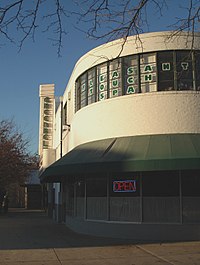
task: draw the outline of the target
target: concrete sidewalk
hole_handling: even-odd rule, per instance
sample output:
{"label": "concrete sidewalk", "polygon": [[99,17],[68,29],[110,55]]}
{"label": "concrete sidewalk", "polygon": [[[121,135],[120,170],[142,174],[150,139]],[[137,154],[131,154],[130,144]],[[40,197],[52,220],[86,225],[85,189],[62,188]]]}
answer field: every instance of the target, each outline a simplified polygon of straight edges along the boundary
{"label": "concrete sidewalk", "polygon": [[94,237],[77,234],[70,230],[65,225],[55,223],[47,217],[45,213],[40,211],[28,211],[24,210],[10,212],[6,215],[0,215],[0,265],[20,265],[24,264],[31,265],[85,265],[154,265],[161,264],[165,265],[169,264],[178,265],[200,265],[200,242],[193,242],[153,244],[139,244],[129,241],[105,238]]}

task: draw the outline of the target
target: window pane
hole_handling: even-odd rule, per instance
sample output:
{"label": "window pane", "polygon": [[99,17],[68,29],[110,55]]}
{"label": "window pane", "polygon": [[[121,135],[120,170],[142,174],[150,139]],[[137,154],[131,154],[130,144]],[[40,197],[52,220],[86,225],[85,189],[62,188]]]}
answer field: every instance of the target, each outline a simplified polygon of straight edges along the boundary
{"label": "window pane", "polygon": [[124,58],[124,94],[131,94],[138,93],[139,91],[138,74],[138,57],[136,56],[129,56]]}
{"label": "window pane", "polygon": [[137,176],[124,176],[122,177],[114,177],[110,179],[110,193],[109,191],[110,197],[110,220],[117,221],[125,221],[138,222],[141,220],[140,215],[140,188],[139,177]]}
{"label": "window pane", "polygon": [[78,217],[82,217],[83,219],[84,215],[84,209],[85,205],[84,207],[85,191],[85,182],[83,178],[78,179],[75,183],[76,195],[76,216]]}
{"label": "window pane", "polygon": [[195,69],[196,73],[195,71],[196,79],[196,90],[199,91],[200,91],[200,52],[196,52],[195,55]]}
{"label": "window pane", "polygon": [[120,59],[116,59],[118,60],[111,61],[109,67],[109,97],[113,97],[120,96],[122,95],[122,91],[121,72],[121,61]]}
{"label": "window pane", "polygon": [[193,90],[193,76],[192,61],[191,52],[183,51],[178,51],[176,54],[177,66],[176,64],[177,70],[177,86],[178,90]]}
{"label": "window pane", "polygon": [[95,92],[96,88],[95,73],[95,68],[94,68],[88,71],[88,104],[94,103],[95,101]]}
{"label": "window pane", "polygon": [[74,183],[69,183],[67,184],[66,197],[66,214],[70,216],[74,216]]}
{"label": "window pane", "polygon": [[78,111],[81,107],[81,91],[80,78],[79,78],[76,83],[76,111]]}
{"label": "window pane", "polygon": [[80,77],[80,81],[81,97],[81,108],[87,105],[87,81],[86,74],[85,74]]}
{"label": "window pane", "polygon": [[87,179],[86,185],[87,203],[87,218],[90,219],[103,220],[107,220],[107,179],[105,178],[90,178],[92,179]]}
{"label": "window pane", "polygon": [[179,177],[177,172],[155,172],[145,173],[142,180],[143,200],[143,222],[160,223],[175,223],[180,222],[180,206],[179,183]]}
{"label": "window pane", "polygon": [[97,67],[97,79],[98,95],[98,101],[99,101],[107,99],[108,95],[107,97],[107,63],[105,63]]}
{"label": "window pane", "polygon": [[198,171],[194,172],[190,171],[192,172],[186,172],[182,173],[182,186],[183,206],[183,222],[188,223],[200,223],[200,172]]}
{"label": "window pane", "polygon": [[157,56],[158,60],[158,76],[159,80],[158,91],[167,91],[174,90],[174,75],[173,56],[173,52],[158,52]]}
{"label": "window pane", "polygon": [[157,91],[157,78],[156,59],[156,54],[144,54],[140,56],[140,69],[141,77],[140,75],[141,81],[141,89],[142,93],[148,92]]}

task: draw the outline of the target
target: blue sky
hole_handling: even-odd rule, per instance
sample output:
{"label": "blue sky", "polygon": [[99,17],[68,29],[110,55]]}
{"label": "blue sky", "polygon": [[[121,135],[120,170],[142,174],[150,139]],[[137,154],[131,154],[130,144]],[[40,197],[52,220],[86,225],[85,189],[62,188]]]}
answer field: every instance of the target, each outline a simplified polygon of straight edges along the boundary
{"label": "blue sky", "polygon": [[[69,18],[67,22],[68,24],[68,33],[64,39],[64,46],[62,50],[62,57],[58,57],[56,47],[53,46],[51,41],[49,41],[44,33],[36,33],[35,42],[28,40],[24,43],[22,50],[18,53],[18,47],[12,44],[8,43],[0,47],[0,67],[1,85],[0,108],[0,119],[13,119],[19,128],[23,133],[30,141],[30,150],[33,154],[38,151],[38,140],[39,108],[39,84],[55,83],[56,96],[62,95],[65,89],[72,70],[77,60],[88,51],[93,48],[106,41],[104,40],[100,41],[90,40],[86,38],[85,34],[75,29],[72,25],[74,21]],[[161,19],[155,19],[152,9],[150,19],[152,15],[150,31],[154,31],[169,30],[166,26],[171,19],[178,15],[181,16],[184,10],[179,9],[177,14],[177,6],[185,1],[172,0],[168,2],[173,3],[173,7],[166,11],[168,14]],[[67,1],[69,10],[72,1]]]}

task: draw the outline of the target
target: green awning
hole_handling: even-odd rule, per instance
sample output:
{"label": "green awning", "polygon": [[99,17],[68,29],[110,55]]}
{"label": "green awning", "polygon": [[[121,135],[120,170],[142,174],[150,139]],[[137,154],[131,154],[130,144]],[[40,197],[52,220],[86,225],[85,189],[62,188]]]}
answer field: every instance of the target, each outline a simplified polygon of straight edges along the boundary
{"label": "green awning", "polygon": [[100,173],[125,172],[171,170],[200,169],[200,134],[172,134],[170,135],[158,135],[136,136],[113,138],[91,142],[78,146],[51,165],[41,174],[41,182],[53,182],[60,181],[61,177],[73,176]]}

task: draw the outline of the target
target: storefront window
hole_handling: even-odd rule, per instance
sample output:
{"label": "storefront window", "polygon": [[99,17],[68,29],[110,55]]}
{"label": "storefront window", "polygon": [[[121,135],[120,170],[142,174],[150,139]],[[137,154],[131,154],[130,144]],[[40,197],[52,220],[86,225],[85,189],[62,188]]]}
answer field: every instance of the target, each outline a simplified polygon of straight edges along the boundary
{"label": "storefront window", "polygon": [[124,94],[128,94],[126,95],[132,94],[139,93],[139,86],[138,69],[138,56],[129,56],[124,58]]}
{"label": "storefront window", "polygon": [[180,222],[180,207],[179,176],[177,172],[168,171],[160,172],[148,172],[143,174],[142,188],[143,202],[143,221],[150,223],[176,223]]}
{"label": "storefront window", "polygon": [[83,177],[78,179],[75,182],[75,203],[76,201],[75,214],[78,218],[79,217],[83,218],[84,216],[84,212],[85,204],[84,206],[85,198],[85,182]]}
{"label": "storefront window", "polygon": [[183,222],[186,223],[196,223],[200,222],[200,173],[196,171],[189,171],[187,172],[183,172],[182,177],[182,190],[183,218]]}
{"label": "storefront window", "polygon": [[120,96],[122,95],[122,84],[121,80],[122,80],[121,64],[121,60],[120,59],[116,59],[118,60],[111,61],[109,65],[109,96],[110,98]]}
{"label": "storefront window", "polygon": [[141,214],[140,207],[140,181],[138,176],[130,175],[123,175],[125,176],[116,177],[112,177],[110,180],[110,188],[109,192],[110,198],[110,220],[115,221],[122,221],[139,222],[141,219],[140,212]]}
{"label": "storefront window", "polygon": [[98,94],[98,101],[104,100],[108,98],[107,91],[107,82],[108,78],[107,73],[107,63],[103,63],[105,64],[102,64],[98,66],[97,67],[97,86],[98,90],[97,88]]}
{"label": "storefront window", "polygon": [[173,52],[158,52],[157,56],[158,64],[158,91],[170,91],[175,89],[174,84],[174,67]]}
{"label": "storefront window", "polygon": [[66,214],[70,216],[74,216],[74,183],[72,182],[68,183],[67,182],[66,197]]}
{"label": "storefront window", "polygon": [[95,177],[87,179],[86,183],[86,187],[87,205],[86,207],[87,211],[87,217],[88,219],[99,220],[107,220],[107,179],[105,178],[93,178]]}

